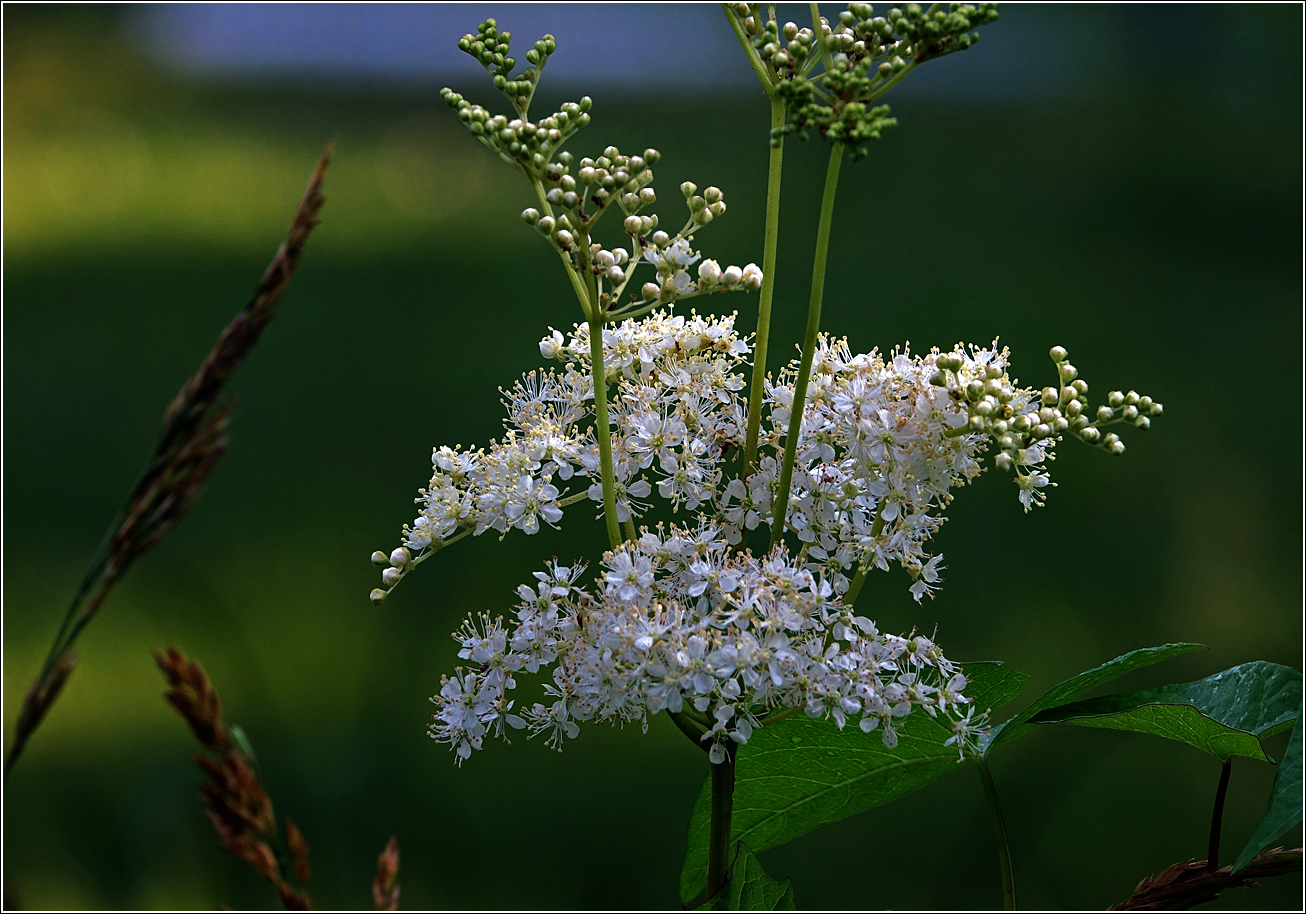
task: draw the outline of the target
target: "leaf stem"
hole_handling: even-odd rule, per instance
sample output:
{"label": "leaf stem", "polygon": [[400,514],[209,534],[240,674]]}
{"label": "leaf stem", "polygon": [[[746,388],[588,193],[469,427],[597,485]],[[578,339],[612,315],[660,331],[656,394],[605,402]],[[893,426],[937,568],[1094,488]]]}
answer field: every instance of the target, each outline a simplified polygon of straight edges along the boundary
{"label": "leaf stem", "polygon": [[1220,839],[1223,813],[1228,785],[1230,779],[1232,757],[1223,760],[1220,778],[1218,784],[1213,808],[1206,865],[1206,872],[1215,872],[1218,866]]}
{"label": "leaf stem", "polygon": [[770,549],[774,549],[783,539],[792,476],[810,372],[818,337],[831,224],[840,167],[845,144],[836,141],[832,147],[828,164],[817,235],[808,316],[799,370],[796,379],[779,485],[773,515]]}
{"label": "leaf stem", "polygon": [[[746,482],[753,473],[756,465],[770,328],[771,313],[775,282],[783,156],[783,139],[781,135],[771,146],[769,159],[763,259],[763,282],[760,292],[757,327],[754,345],[752,376],[750,385],[745,447],[740,478]],[[772,135],[784,125],[786,111],[783,101],[771,94],[770,98]]]}
{"label": "leaf stem", "polygon": [[735,760],[733,751],[727,750],[726,758],[719,764],[711,764],[711,811],[707,881],[707,898],[711,900],[729,881],[730,858],[729,853],[732,823],[733,795],[735,780]]}
{"label": "leaf stem", "polygon": [[975,759],[991,813],[995,833],[998,843],[999,859],[1004,901],[1004,910],[1012,911],[1016,910],[1016,893],[1011,858],[1004,821],[991,772],[986,760],[982,756]]}

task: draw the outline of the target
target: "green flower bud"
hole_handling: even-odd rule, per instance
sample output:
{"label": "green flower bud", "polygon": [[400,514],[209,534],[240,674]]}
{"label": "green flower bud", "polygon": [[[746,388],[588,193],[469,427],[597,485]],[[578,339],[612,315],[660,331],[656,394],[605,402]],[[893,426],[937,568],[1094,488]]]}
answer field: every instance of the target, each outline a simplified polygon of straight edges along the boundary
{"label": "green flower bud", "polygon": [[372,553],[371,558],[372,564],[379,566],[389,565],[389,556],[382,551],[378,550]]}
{"label": "green flower bud", "polygon": [[1099,406],[1097,413],[1097,421],[1102,422],[1110,421],[1114,416],[1114,411],[1108,406]]}
{"label": "green flower bud", "polygon": [[371,590],[369,597],[370,601],[375,605],[380,606],[384,601],[387,595],[386,591],[379,588]]}
{"label": "green flower bud", "polygon": [[688,199],[693,197],[697,190],[696,185],[690,181],[686,181],[680,185],[680,189],[683,195]]}
{"label": "green flower bud", "polygon": [[1108,396],[1108,402],[1113,408],[1118,408],[1124,405],[1125,397],[1123,393],[1119,391],[1111,391]]}
{"label": "green flower bud", "polygon": [[1055,361],[1059,363],[1066,359],[1068,354],[1066,348],[1059,346],[1054,346],[1050,351],[1050,357]]}
{"label": "green flower bud", "polygon": [[1058,402],[1058,391],[1054,388],[1049,386],[1044,388],[1041,393],[1041,401],[1046,404],[1054,404]]}

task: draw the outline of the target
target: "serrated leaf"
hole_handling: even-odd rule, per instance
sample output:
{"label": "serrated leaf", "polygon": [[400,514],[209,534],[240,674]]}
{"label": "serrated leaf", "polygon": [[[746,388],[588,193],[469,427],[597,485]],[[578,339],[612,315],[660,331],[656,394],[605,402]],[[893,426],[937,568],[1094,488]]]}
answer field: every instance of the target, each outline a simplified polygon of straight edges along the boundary
{"label": "serrated leaf", "polygon": [[985,754],[993,747],[1033,729],[1036,725],[1029,722],[1030,718],[1043,711],[1062,704],[1127,673],[1205,646],[1197,643],[1176,643],[1132,651],[1056,685],[1028,707],[1007,721],[993,728],[979,745]]}
{"label": "serrated leaf", "polygon": [[[953,735],[947,723],[916,710],[897,729],[899,740],[895,750],[885,748],[880,732],[864,733],[853,723],[841,731],[830,721],[791,718],[758,730],[737,753],[731,842],[743,841],[758,851],[784,843],[821,825],[887,802],[958,768],[958,751],[943,744]],[[686,903],[705,889],[712,786],[707,778],[691,814],[687,852],[681,875],[681,896]],[[976,710],[995,708],[1016,698],[1028,677],[997,662],[975,662],[964,665],[969,682],[964,693],[973,699]]]}
{"label": "serrated leaf", "polygon": [[736,855],[729,884],[703,907],[704,910],[729,911],[757,911],[796,910],[791,880],[775,880],[768,876],[749,847],[742,842],[736,845]]}
{"label": "serrated leaf", "polygon": [[1303,819],[1303,739],[1300,706],[1299,712],[1287,749],[1276,773],[1266,814],[1232,868],[1236,872],[1247,867],[1254,857]]}
{"label": "serrated leaf", "polygon": [[1198,681],[1168,685],[1062,705],[1042,711],[1030,719],[1033,724],[1062,723],[1146,733],[1186,743],[1223,759],[1240,756],[1269,761],[1260,744],[1260,737],[1286,729],[1298,715],[1302,702],[1302,674],[1281,664],[1258,661],[1240,665]]}

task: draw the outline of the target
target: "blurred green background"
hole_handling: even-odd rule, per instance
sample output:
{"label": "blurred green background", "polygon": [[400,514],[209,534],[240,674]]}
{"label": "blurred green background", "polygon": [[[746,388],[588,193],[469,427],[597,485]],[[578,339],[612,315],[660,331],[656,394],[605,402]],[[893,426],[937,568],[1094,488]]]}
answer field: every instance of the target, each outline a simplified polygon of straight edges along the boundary
{"label": "blurred green background", "polygon": [[[31,908],[269,907],[272,889],[219,846],[201,811],[187,728],[166,704],[150,651],[174,644],[201,660],[257,749],[276,809],[300,823],[316,862],[309,890],[320,907],[367,906],[376,856],[392,833],[401,841],[403,906],[470,908],[673,907],[688,815],[706,760],[663,718],[646,734],[589,727],[559,755],[537,741],[494,745],[461,768],[425,735],[430,696],[457,659],[449,634],[470,611],[505,612],[541,561],[599,552],[602,526],[573,510],[565,531],[465,541],[424,566],[379,610],[365,600],[377,577],[368,553],[395,545],[436,444],[486,442],[500,427],[497,388],[538,363],[538,337],[579,317],[552,253],[517,218],[530,189],[462,131],[438,99],[436,78],[326,78],[299,70],[217,74],[162,64],[139,38],[139,8],[4,6],[4,714],[6,735],[86,562],[155,440],[164,407],[247,297],[280,239],[320,149],[336,139],[325,210],[289,296],[231,387],[239,397],[228,452],[193,515],[130,572],[80,643],[81,665],[4,790],[5,897]],[[823,323],[859,348],[1003,341],[1023,382],[1050,384],[1049,346],[1061,343],[1096,391],[1134,387],[1165,402],[1166,415],[1119,460],[1065,443],[1046,508],[1023,516],[1011,480],[990,472],[961,494],[938,540],[949,570],[938,600],[916,607],[901,571],[871,580],[860,605],[887,630],[934,629],[950,658],[1003,660],[1031,676],[1026,703],[1056,681],[1136,647],[1186,639],[1211,647],[1120,681],[1123,688],[1197,678],[1253,658],[1302,665],[1301,8],[1294,6],[1038,7],[1009,5],[973,51],[930,65],[892,101],[901,126],[843,174]],[[1188,748],[1133,734],[1063,728],[1037,732],[995,756],[1023,906],[1100,908],[1125,898],[1140,878],[1180,859],[1202,857],[1219,762]],[[930,787],[761,855],[771,875],[792,877],[800,907],[983,908],[1001,904],[995,852],[978,777],[964,768]],[[541,89],[540,107],[586,92],[595,98],[594,121],[572,150],[659,147],[659,211],[676,220],[681,180],[722,186],[731,211],[697,238],[707,257],[738,263],[760,260],[768,114],[744,76],[683,86],[586,83]],[[773,358],[778,365],[801,332],[825,147],[788,145]],[[1236,854],[1261,816],[1274,769],[1241,758],[1234,766],[1223,853]],[[1220,899],[1218,907],[1300,908],[1301,884],[1289,878]],[[432,6],[423,15],[472,31],[482,11]],[[489,83],[469,59],[453,85],[489,102]],[[606,16],[563,9],[602,44]],[[672,40],[659,50],[667,71],[695,73]],[[756,298],[721,299],[751,330]],[[589,47],[561,45],[583,68]],[[375,6],[381,35],[393,7]]]}

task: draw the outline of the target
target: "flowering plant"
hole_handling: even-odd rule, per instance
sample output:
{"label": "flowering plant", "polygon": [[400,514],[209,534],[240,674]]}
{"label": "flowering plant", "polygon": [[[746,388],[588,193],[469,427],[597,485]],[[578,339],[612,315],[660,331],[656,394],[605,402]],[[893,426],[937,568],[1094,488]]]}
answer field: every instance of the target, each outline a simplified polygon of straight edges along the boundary
{"label": "flowering plant", "polygon": [[[484,448],[437,446],[416,517],[393,549],[372,554],[383,581],[370,597],[379,606],[414,568],[463,537],[558,527],[575,505],[591,501],[605,526],[610,548],[602,557],[555,559],[520,587],[510,616],[482,613],[455,632],[463,665],[441,681],[429,734],[463,761],[517,729],[561,747],[588,721],[641,725],[661,712],[708,754],[711,776],[693,816],[681,895],[731,907],[772,906],[789,891],[762,874],[751,853],[930,782],[964,760],[975,763],[998,824],[1005,899],[1014,907],[1014,881],[988,758],[990,750],[1041,723],[1068,722],[1149,732],[1199,745],[1226,760],[1236,753],[1264,757],[1258,738],[1293,725],[1300,715],[1300,673],[1270,664],[1247,664],[1222,678],[1085,702],[1073,699],[1124,673],[1197,647],[1182,643],[1135,651],[1064,682],[1017,716],[998,723],[991,711],[1017,695],[1025,677],[999,663],[958,663],[922,632],[887,634],[854,606],[869,572],[902,567],[918,602],[941,586],[942,556],[929,550],[957,488],[977,477],[988,463],[1012,476],[1025,511],[1044,504],[1057,445],[1067,437],[1116,457],[1126,449],[1114,426],[1147,430],[1163,407],[1149,396],[1114,389],[1097,403],[1062,346],[1052,346],[1053,384],[1028,388],[1012,378],[1010,352],[997,345],[860,353],[820,329],[832,216],[845,149],[857,160],[896,122],[879,100],[920,65],[969,47],[997,14],[994,4],[892,7],[883,18],[861,2],[826,21],[813,4],[810,27],[778,20],[772,7],[726,3],[724,13],[771,104],[771,154],[762,265],[724,266],[698,252],[695,235],[727,211],[722,190],[681,184],[689,215],[674,235],[652,213],[657,149],[628,155],[614,146],[579,160],[561,147],[592,122],[589,97],[531,121],[531,101],[556,42],[547,34],[524,54],[529,67],[516,76],[510,35],[489,19],[458,45],[487,69],[511,113],[498,115],[446,88],[441,96],[472,134],[530,183],[535,198],[521,217],[556,253],[583,317],[568,333],[549,327],[538,354],[553,366],[533,368],[504,392],[505,434]],[[830,144],[801,356],[773,375],[767,372],[784,142],[817,135]],[[683,300],[726,292],[758,293],[756,333],[740,334],[736,315],[685,310]],[[1235,880],[1280,833],[1255,836],[1227,877]],[[598,223],[613,206],[623,214],[617,241],[599,240]],[[838,757],[828,775],[800,781],[816,753]],[[539,701],[513,697],[525,675],[540,676]],[[1275,790],[1268,822],[1296,784],[1290,773]],[[783,740],[807,744],[778,763],[774,757]],[[1251,702],[1272,684],[1276,697],[1252,711]],[[1191,738],[1190,710],[1200,717],[1201,738]],[[848,802],[830,803],[832,787],[853,795]],[[885,772],[919,761],[908,775]]]}

